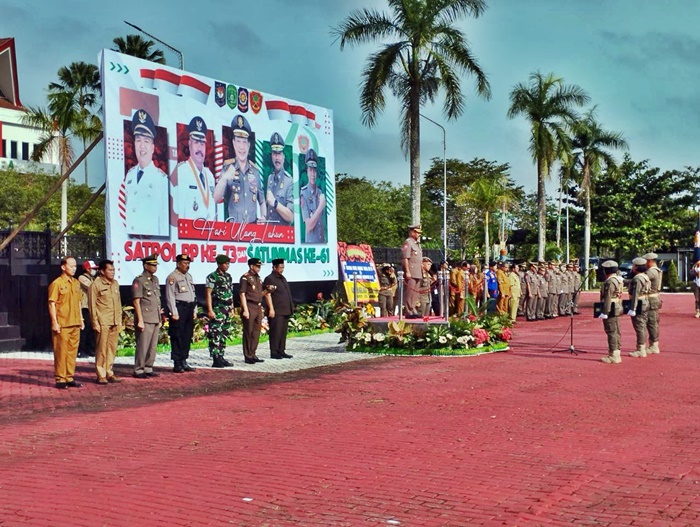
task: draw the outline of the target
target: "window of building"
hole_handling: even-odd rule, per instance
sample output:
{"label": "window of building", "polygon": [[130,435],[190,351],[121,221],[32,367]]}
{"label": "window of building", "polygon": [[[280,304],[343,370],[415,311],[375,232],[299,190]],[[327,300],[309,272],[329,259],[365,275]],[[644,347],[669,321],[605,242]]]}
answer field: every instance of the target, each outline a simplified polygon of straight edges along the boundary
{"label": "window of building", "polygon": [[29,160],[29,143],[23,142],[22,145],[22,158],[20,159],[27,161]]}
{"label": "window of building", "polygon": [[7,155],[6,144],[6,140],[4,139],[2,139],[0,154],[0,157],[4,157]]}
{"label": "window of building", "polygon": [[18,145],[17,141],[10,141],[10,156],[8,156],[12,159],[18,159]]}

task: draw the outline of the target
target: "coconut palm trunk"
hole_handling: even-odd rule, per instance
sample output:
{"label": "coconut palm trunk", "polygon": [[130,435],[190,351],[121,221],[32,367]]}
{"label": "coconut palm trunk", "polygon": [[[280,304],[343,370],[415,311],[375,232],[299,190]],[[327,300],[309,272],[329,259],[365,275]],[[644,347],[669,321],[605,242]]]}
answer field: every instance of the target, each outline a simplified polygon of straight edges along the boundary
{"label": "coconut palm trunk", "polygon": [[419,224],[421,220],[421,198],[420,173],[420,87],[416,85],[411,96],[411,103],[410,113],[411,117],[410,130],[410,178],[411,216],[413,225]]}
{"label": "coconut palm trunk", "polygon": [[585,183],[583,187],[584,199],[584,207],[585,211],[584,216],[584,268],[586,272],[586,279],[584,285],[584,290],[588,290],[590,287],[590,273],[588,273],[590,257],[591,231],[591,186],[592,184],[590,170],[590,166],[588,162],[584,162],[583,170],[584,174],[583,175]]}
{"label": "coconut palm trunk", "polygon": [[546,232],[546,202],[545,179],[546,176],[544,166],[544,162],[540,159],[538,162],[538,180],[537,189],[538,211],[538,261],[543,261],[545,258]]}

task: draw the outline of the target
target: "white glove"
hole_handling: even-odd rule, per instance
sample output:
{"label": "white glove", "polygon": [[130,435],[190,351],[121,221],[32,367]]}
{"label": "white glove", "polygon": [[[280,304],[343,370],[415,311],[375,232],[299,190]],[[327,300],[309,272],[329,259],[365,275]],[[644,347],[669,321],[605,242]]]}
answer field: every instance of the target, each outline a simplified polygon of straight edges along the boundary
{"label": "white glove", "polygon": [[628,315],[632,317],[635,317],[636,315],[636,311],[634,310],[630,310],[627,312],[627,316]]}
{"label": "white glove", "polygon": [[608,315],[607,315],[603,313],[601,313],[598,317],[599,319],[603,319],[604,320],[608,319]]}

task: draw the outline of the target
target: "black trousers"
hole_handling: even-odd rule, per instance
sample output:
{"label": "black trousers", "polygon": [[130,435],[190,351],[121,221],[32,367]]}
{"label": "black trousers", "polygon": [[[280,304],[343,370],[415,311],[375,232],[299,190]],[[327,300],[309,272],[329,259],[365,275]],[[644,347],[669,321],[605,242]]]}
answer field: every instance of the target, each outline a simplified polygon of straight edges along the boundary
{"label": "black trousers", "polygon": [[290,316],[286,315],[275,315],[275,317],[269,319],[269,334],[270,352],[272,357],[281,355],[281,354],[285,353],[286,347],[286,340],[288,328],[288,324]]}
{"label": "black trousers", "polygon": [[81,357],[95,356],[95,341],[94,332],[88,308],[82,308],[82,315],[84,324],[84,328],[80,333],[80,339],[78,351],[78,356]]}
{"label": "black trousers", "polygon": [[177,301],[176,304],[179,317],[176,321],[170,315],[168,332],[171,340],[171,359],[174,361],[182,361],[188,359],[193,333],[193,318],[194,310],[196,306],[196,302],[187,302]]}

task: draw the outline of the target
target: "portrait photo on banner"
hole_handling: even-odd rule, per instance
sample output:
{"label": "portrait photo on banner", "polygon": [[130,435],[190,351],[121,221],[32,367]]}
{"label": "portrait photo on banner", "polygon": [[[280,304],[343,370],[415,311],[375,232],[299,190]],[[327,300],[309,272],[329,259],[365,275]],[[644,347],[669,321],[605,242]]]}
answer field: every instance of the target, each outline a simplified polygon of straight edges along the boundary
{"label": "portrait photo on banner", "polygon": [[[298,197],[295,193],[292,165],[293,153],[291,144],[286,144],[281,133],[273,132],[269,141],[262,141],[263,176],[265,200],[267,205],[267,214],[266,221],[280,226],[292,226],[294,222],[294,212]],[[289,241],[293,243],[294,237]]]}
{"label": "portrait photo on banner", "polygon": [[326,210],[326,183],[325,158],[319,157],[316,151],[310,147],[298,155],[299,185],[299,198],[301,243],[312,244],[323,244],[328,240]]}

